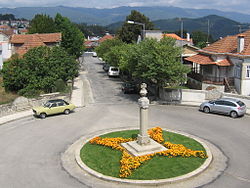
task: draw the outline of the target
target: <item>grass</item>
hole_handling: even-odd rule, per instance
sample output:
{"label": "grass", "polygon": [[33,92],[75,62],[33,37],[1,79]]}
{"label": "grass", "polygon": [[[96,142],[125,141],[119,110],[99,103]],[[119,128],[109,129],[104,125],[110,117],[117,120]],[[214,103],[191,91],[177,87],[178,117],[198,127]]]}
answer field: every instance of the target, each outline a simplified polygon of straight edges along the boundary
{"label": "grass", "polygon": [[18,95],[13,93],[7,92],[5,92],[5,90],[3,86],[3,80],[1,76],[0,77],[0,105],[3,104],[9,103],[15,100],[18,96]]}
{"label": "grass", "polygon": [[[137,169],[133,171],[132,175],[127,178],[130,179],[139,179],[143,180],[158,179],[162,179],[174,177],[186,174],[196,169],[204,163],[205,159],[197,158],[192,157],[188,158],[177,157],[169,158],[161,156],[155,156],[154,158],[146,162]],[[83,146],[80,153],[80,156],[83,162],[92,169],[105,175],[119,178],[119,174],[120,166],[119,162],[121,158],[121,152],[110,148],[98,145],[93,145],[88,143]],[[201,144],[194,140],[185,136],[169,132],[163,131],[163,136],[165,141],[169,141],[176,144],[182,144],[187,147],[193,150],[205,150]],[[132,137],[136,134],[138,134],[138,130],[130,130],[126,131],[115,132],[103,135],[100,137],[122,137],[127,138]]]}

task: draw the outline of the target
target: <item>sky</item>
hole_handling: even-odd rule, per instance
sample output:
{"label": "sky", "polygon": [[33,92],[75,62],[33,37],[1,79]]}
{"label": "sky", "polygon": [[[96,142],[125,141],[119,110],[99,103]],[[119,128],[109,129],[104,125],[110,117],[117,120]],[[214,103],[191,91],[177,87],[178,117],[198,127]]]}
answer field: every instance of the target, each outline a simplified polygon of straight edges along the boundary
{"label": "sky", "polygon": [[7,8],[24,7],[32,7],[36,6],[40,7],[62,6],[77,7],[100,8],[112,8],[122,6],[172,6],[184,8],[210,9],[215,9],[223,11],[229,11],[245,13],[250,15],[250,0],[44,0],[40,1],[34,0],[0,0],[0,7],[4,8],[9,7]]}

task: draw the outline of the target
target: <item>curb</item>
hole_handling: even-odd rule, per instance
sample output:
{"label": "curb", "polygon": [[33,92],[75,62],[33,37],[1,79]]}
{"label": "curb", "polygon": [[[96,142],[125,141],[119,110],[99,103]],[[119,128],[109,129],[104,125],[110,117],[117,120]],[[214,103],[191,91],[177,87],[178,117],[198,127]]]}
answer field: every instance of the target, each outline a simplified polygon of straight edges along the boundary
{"label": "curb", "polygon": [[[201,103],[193,102],[186,102],[178,103],[174,103],[163,101],[154,101],[150,104],[153,105],[169,105],[182,106],[195,107],[199,107]],[[250,109],[247,109],[246,113],[244,114],[250,116]]]}
{"label": "curb", "polygon": [[[132,128],[124,128],[105,130],[99,131],[98,134],[91,134],[88,136],[84,136],[79,139],[72,145],[68,148],[62,156],[62,162],[64,168],[74,177],[79,181],[85,183],[87,182],[81,179],[86,178],[87,174],[89,179],[93,178],[96,179],[91,182],[99,181],[103,181],[111,186],[118,183],[119,185],[142,186],[156,186],[156,185],[160,186],[164,185],[178,187],[195,187],[203,185],[208,183],[212,181],[218,177],[223,171],[227,165],[226,163],[227,159],[219,149],[212,144],[202,139],[192,135],[186,133],[164,129],[164,130],[184,135],[192,138],[201,143],[206,150],[208,158],[199,168],[185,175],[173,178],[164,179],[156,180],[132,180],[116,178],[104,175],[93,170],[88,167],[81,161],[80,156],[80,150],[85,143],[89,140],[95,136],[100,135],[111,132],[124,130],[139,129],[134,127]],[[76,166],[81,169],[81,175],[79,171],[76,177],[69,168],[69,171],[66,166],[67,161],[64,161],[64,155],[71,156],[71,164],[74,160],[74,170],[76,170]],[[212,153],[215,153],[215,157],[212,157]],[[69,154],[69,150],[71,153]]]}
{"label": "curb", "polygon": [[[206,160],[200,167],[193,171],[187,174],[180,176],[172,178],[156,180],[133,180],[117,178],[109,176],[104,175],[98,172],[93,170],[83,163],[80,157],[80,151],[83,146],[93,137],[86,139],[82,138],[79,140],[85,139],[82,143],[78,145],[76,149],[75,156],[76,161],[80,168],[81,168],[86,171],[90,174],[96,177],[104,180],[122,183],[127,183],[137,185],[153,185],[166,184],[166,183],[170,184],[175,183],[179,181],[182,181],[197,175],[201,173],[208,168],[210,164],[212,161],[213,157],[211,152],[207,145],[202,141],[196,137],[192,135],[186,133],[182,133],[177,131],[172,131],[165,129],[163,129],[163,130],[183,135],[193,139],[200,143],[205,149],[208,156]],[[112,131],[108,131],[103,133],[104,134],[108,134],[106,133],[114,132]],[[121,129],[123,130],[119,130],[117,131],[127,130],[129,129]],[[100,135],[95,135],[98,136]]]}
{"label": "curb", "polygon": [[[6,123],[21,119],[27,117],[31,116],[33,114],[31,110],[30,108],[30,110],[26,110],[26,111],[19,112],[9,115],[1,117],[0,118],[0,125],[2,125]],[[16,116],[20,115],[18,114],[22,114],[18,117],[16,117]]]}

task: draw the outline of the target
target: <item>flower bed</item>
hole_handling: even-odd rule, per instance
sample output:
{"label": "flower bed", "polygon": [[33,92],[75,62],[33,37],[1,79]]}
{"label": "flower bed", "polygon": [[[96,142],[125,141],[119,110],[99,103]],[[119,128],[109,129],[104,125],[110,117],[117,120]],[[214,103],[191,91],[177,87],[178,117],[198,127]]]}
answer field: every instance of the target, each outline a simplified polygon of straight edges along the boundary
{"label": "flower bed", "polygon": [[[110,175],[116,177],[136,179],[159,179],[164,178],[173,177],[187,173],[199,167],[204,161],[206,157],[207,157],[203,147],[194,140],[178,134],[171,133],[164,131],[159,127],[154,127],[156,128],[149,129],[148,133],[152,139],[162,144],[166,147],[166,151],[159,152],[147,155],[139,156],[135,157],[129,154],[120,144],[121,143],[131,141],[135,139],[117,136],[119,137],[112,138],[112,135],[120,135],[118,134],[111,134],[93,138],[89,143],[88,148],[92,145],[92,147],[99,146],[105,146],[111,148],[111,154],[113,149],[122,152],[122,155],[113,154],[120,158],[119,159],[118,165],[115,166],[116,170],[115,170],[117,174],[117,168],[119,168],[119,174],[114,175],[114,173],[105,172],[103,167],[107,164],[99,164],[100,168],[96,165],[92,165],[96,162],[93,161],[89,164],[90,157],[83,153],[90,152],[82,148],[81,153],[81,157],[84,163],[88,165],[89,167],[106,175]],[[144,170],[139,170],[143,167],[150,166],[150,162],[153,161],[157,163],[160,163],[165,160],[164,158],[168,158],[170,165],[163,164],[163,166],[173,166],[170,168],[175,168],[180,172],[169,173],[165,173],[168,175],[159,175],[155,177],[155,174],[150,178],[146,177]],[[191,147],[195,145],[197,149],[191,149],[181,144],[170,143],[169,136],[170,134],[172,139],[174,134],[177,138],[172,141],[180,140]],[[183,165],[186,166],[187,161],[190,161],[187,170],[183,169]],[[162,167],[162,165],[160,164],[156,168]],[[181,164],[181,161],[185,163],[185,164]],[[161,170],[157,169],[158,170],[161,174]],[[99,155],[100,159],[103,157]],[[139,171],[139,178],[137,172]],[[186,157],[189,160],[185,160]],[[107,159],[105,163],[108,163]],[[175,158],[178,160],[173,160]],[[189,142],[185,141],[188,140]]]}

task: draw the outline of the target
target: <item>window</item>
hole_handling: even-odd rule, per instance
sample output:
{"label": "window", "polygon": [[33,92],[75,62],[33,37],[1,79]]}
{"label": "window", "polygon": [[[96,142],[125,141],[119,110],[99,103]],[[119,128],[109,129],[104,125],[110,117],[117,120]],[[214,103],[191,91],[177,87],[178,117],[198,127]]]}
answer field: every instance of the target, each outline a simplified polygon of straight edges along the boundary
{"label": "window", "polygon": [[242,101],[238,101],[237,104],[241,107],[245,105]]}
{"label": "window", "polygon": [[56,107],[58,105],[56,103],[52,103],[51,107]]}
{"label": "window", "polygon": [[236,104],[233,103],[228,101],[224,101],[225,105],[228,106],[236,107]]}
{"label": "window", "polygon": [[250,65],[249,65],[247,66],[246,67],[246,78],[250,78]]}
{"label": "window", "polygon": [[64,102],[60,102],[59,101],[58,106],[64,106],[66,104]]}
{"label": "window", "polygon": [[215,104],[218,105],[225,105],[225,101],[216,101]]}
{"label": "window", "polygon": [[241,66],[240,65],[236,65],[234,71],[234,76],[237,78],[241,78]]}

